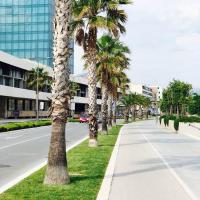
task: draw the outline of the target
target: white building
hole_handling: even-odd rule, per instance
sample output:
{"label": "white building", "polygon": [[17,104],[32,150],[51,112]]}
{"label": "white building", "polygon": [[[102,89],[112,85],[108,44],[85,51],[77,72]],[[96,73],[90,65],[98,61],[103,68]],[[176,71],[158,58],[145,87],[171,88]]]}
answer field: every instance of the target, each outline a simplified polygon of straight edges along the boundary
{"label": "white building", "polygon": [[[18,58],[6,53],[0,51],[0,118],[23,117],[35,117],[36,113],[36,108],[35,104],[36,98],[36,92],[27,88],[26,80],[27,72],[34,68],[38,67],[38,63],[33,62],[28,60]],[[88,103],[89,103],[87,88],[88,82],[86,77],[77,75],[71,75],[70,79],[75,82],[79,84],[79,89],[76,96],[74,98],[71,103],[71,109],[74,113],[78,114],[82,112],[87,112]],[[42,110],[40,110],[40,116],[48,116],[48,112],[50,105],[50,101],[51,95],[50,88],[45,87],[43,91],[40,91],[39,96],[39,100],[44,106]],[[98,84],[97,91],[97,102],[100,110],[101,100],[101,90]],[[44,70],[48,72],[49,76],[52,76],[52,68],[43,65]]]}
{"label": "white building", "polygon": [[151,99],[153,98],[153,93],[151,88],[145,85],[144,85],[129,83],[129,92],[132,93],[140,94],[147,97]]}

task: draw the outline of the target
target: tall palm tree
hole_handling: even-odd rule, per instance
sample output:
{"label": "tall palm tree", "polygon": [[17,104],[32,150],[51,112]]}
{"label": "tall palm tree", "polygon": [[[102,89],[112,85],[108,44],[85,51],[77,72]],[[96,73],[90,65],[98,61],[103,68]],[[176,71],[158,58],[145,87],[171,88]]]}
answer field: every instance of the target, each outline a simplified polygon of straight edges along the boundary
{"label": "tall palm tree", "polygon": [[[98,80],[101,84],[102,90],[102,110],[101,108],[102,114],[102,131],[106,132],[107,130],[107,120],[110,126],[112,125],[112,114],[113,113],[109,112],[109,119],[107,119],[108,117],[108,110],[112,112],[112,99],[114,95],[109,95],[109,84],[113,78],[118,76],[126,67],[124,67],[124,59],[126,59],[125,54],[129,52],[129,51],[128,47],[127,47],[117,39],[109,35],[103,35],[97,42],[97,47],[98,51],[97,56],[97,65],[96,63],[97,69],[97,76]],[[112,90],[113,92],[113,87]]]}
{"label": "tall palm tree", "polygon": [[110,94],[113,98],[113,106],[111,111],[109,112],[112,112],[113,123],[116,124],[116,115],[117,101],[119,100],[118,91],[118,89],[123,96],[126,95],[126,91],[127,91],[129,87],[128,83],[130,83],[130,81],[125,72],[122,71],[120,72],[114,77],[112,77],[110,84]]}
{"label": "tall palm tree", "polygon": [[131,109],[132,117],[132,121],[135,121],[136,119],[136,106],[139,105],[139,101],[140,95],[136,94],[137,93],[132,93],[131,95],[130,93],[132,100],[132,105]]}
{"label": "tall palm tree", "polygon": [[130,110],[133,104],[132,97],[129,93],[128,95],[123,96],[120,101],[121,105],[124,106],[125,110],[124,111],[124,117],[125,123],[128,123],[129,121],[129,116]]}
{"label": "tall palm tree", "polygon": [[89,105],[89,114],[90,118],[89,123],[89,147],[96,147],[98,144],[97,140],[98,130],[97,117],[96,119],[97,111],[97,105],[96,86],[97,82],[96,71],[96,60],[97,48],[96,46],[98,30],[101,29],[107,30],[114,35],[117,36],[119,35],[119,32],[124,33],[125,29],[123,25],[126,21],[127,17],[124,10],[119,9],[119,5],[130,3],[126,0],[109,0],[111,1],[105,0],[100,1],[98,0],[74,0],[73,9],[74,18],[73,27],[76,36],[76,40],[79,45],[83,47],[85,54],[84,56],[88,71],[88,83]]}
{"label": "tall palm tree", "polygon": [[71,107],[72,103],[72,100],[75,98],[73,97],[77,95],[77,92],[80,88],[79,84],[75,82],[70,81],[69,85],[70,95],[70,103],[68,104],[70,104],[69,108],[70,116],[73,116],[73,114],[71,109],[72,105]]}
{"label": "tall palm tree", "polygon": [[51,115],[52,119],[52,132],[50,145],[48,157],[48,161],[46,173],[44,181],[45,184],[55,185],[56,184],[66,184],[70,182],[70,181],[67,169],[66,146],[65,135],[65,126],[66,126],[69,97],[69,71],[68,60],[71,54],[69,45],[70,41],[71,31],[71,26],[72,0],[55,0],[55,6],[54,29],[54,51],[53,49],[54,57],[54,71],[52,89],[52,111]]}
{"label": "tall palm tree", "polygon": [[38,114],[39,106],[39,93],[44,87],[48,85],[48,72],[44,71],[44,68],[40,67],[35,67],[37,68],[34,68],[30,71],[29,71],[27,75],[27,79],[26,82],[28,87],[35,90],[36,92],[36,109],[35,107],[36,113],[36,117],[38,120],[39,116],[39,112]]}

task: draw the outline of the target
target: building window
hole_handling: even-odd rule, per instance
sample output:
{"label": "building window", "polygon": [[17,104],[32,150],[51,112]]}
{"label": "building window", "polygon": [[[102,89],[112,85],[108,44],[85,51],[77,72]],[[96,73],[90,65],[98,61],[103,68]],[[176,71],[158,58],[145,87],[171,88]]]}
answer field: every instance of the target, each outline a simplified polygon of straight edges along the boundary
{"label": "building window", "polygon": [[22,109],[23,111],[23,100],[18,100],[17,103],[17,110],[21,111]]}
{"label": "building window", "polygon": [[25,100],[25,110],[28,111],[30,110],[30,100]]}
{"label": "building window", "polygon": [[8,110],[10,111],[14,111],[15,109],[15,100],[13,99],[8,99]]}
{"label": "building window", "polygon": [[13,87],[13,79],[11,78],[5,77],[5,84],[6,86],[10,86]]}
{"label": "building window", "polygon": [[3,85],[3,78],[4,77],[0,76],[0,85]]}
{"label": "building window", "polygon": [[20,88],[20,80],[16,79],[14,81],[14,87],[19,88]]}

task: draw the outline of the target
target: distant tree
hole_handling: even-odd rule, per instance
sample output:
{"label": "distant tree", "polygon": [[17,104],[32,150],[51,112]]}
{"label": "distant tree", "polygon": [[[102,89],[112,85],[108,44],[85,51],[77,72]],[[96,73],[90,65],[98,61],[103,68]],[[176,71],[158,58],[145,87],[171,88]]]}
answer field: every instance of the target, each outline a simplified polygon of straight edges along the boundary
{"label": "distant tree", "polygon": [[187,108],[191,99],[191,95],[190,92],[192,88],[192,85],[178,80],[173,80],[169,85],[164,91],[163,93],[163,97],[161,101],[161,105],[160,106],[162,111],[168,114],[172,114],[174,113],[178,115],[176,116],[184,115],[186,114]]}
{"label": "distant tree", "polygon": [[36,112],[36,116],[38,119],[39,115],[38,110],[39,104],[38,106],[39,98],[39,92],[43,90],[50,82],[48,75],[48,72],[44,71],[44,68],[40,67],[35,67],[37,68],[34,68],[30,71],[27,74],[27,79],[26,81],[28,88],[34,89],[36,93],[36,109],[35,107]]}
{"label": "distant tree", "polygon": [[200,115],[200,95],[196,94],[192,97],[192,99],[189,105],[189,113],[191,114],[195,114]]}

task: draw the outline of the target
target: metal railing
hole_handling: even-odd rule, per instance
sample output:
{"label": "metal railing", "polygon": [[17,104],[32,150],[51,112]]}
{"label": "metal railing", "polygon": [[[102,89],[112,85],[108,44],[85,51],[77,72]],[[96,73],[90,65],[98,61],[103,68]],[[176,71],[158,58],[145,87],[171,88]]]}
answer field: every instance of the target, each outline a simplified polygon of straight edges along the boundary
{"label": "metal railing", "polygon": [[200,128],[194,125],[190,124],[188,125],[200,131]]}

